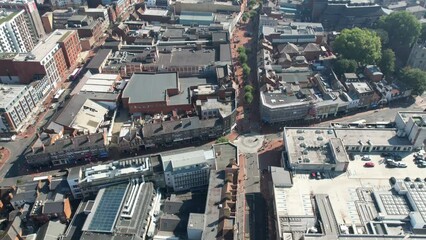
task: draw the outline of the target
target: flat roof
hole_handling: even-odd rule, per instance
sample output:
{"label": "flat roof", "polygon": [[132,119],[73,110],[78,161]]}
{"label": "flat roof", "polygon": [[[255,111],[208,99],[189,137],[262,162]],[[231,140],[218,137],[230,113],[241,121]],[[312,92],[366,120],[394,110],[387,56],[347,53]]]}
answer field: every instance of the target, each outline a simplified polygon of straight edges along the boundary
{"label": "flat roof", "polygon": [[2,9],[2,15],[0,15],[0,25],[4,23],[9,21],[19,14],[19,13],[24,12],[24,10],[16,11],[8,9],[6,10],[7,9]]}
{"label": "flat roof", "polygon": [[279,167],[271,166],[270,168],[272,179],[272,180],[274,187],[290,187],[293,185],[292,178],[289,171],[285,170],[283,167]]}
{"label": "flat roof", "polygon": [[158,61],[154,64],[157,66],[189,66],[193,67],[200,66],[205,66],[210,65],[216,61],[216,53],[215,49],[209,49],[195,50],[191,51],[191,49],[175,49],[170,53],[160,53]]}
{"label": "flat roof", "polygon": [[230,163],[231,160],[235,161],[236,164],[238,164],[238,147],[233,144],[228,142],[228,143],[217,144],[213,145],[213,149],[215,154],[216,170],[225,170]]}
{"label": "flat roof", "polygon": [[99,69],[108,57],[112,52],[112,50],[110,49],[100,49],[96,54],[90,61],[86,67],[88,69]]}
{"label": "flat roof", "polygon": [[182,131],[188,131],[196,129],[205,128],[212,128],[222,123],[217,119],[212,119],[200,120],[199,117],[191,117],[189,118],[185,118],[180,121],[168,121],[160,123],[149,123],[144,125],[142,129],[143,137],[147,138],[155,136],[159,136],[170,133],[176,133]]}
{"label": "flat roof", "polygon": [[123,98],[128,98],[128,104],[135,103],[160,102],[166,101],[167,89],[179,89],[178,76],[177,72],[167,72],[165,73],[134,73],[125,88],[123,92]]}
{"label": "flat roof", "polygon": [[232,61],[231,51],[231,47],[230,44],[220,44],[219,61],[223,62]]}
{"label": "flat roof", "polygon": [[364,145],[369,143],[367,143],[368,139],[372,145],[381,146],[394,146],[401,145],[412,146],[411,142],[405,137],[398,137],[395,129],[388,129],[366,128],[335,128],[335,133],[338,138],[342,139],[344,145],[360,145],[359,141],[361,140]]}
{"label": "flat roof", "polygon": [[201,232],[204,228],[204,214],[196,213],[190,213],[187,228],[190,229],[201,230]]}
{"label": "flat roof", "polygon": [[8,85],[0,84],[0,108],[5,108],[9,106],[12,102],[14,100],[22,94],[28,87],[27,85]]}
{"label": "flat roof", "polygon": [[186,152],[174,154],[167,155],[169,154],[162,155],[163,167],[164,171],[175,171],[188,166],[195,166],[206,164],[210,161],[212,161],[214,158],[213,150],[206,150],[208,151],[201,150],[198,150],[194,151]]}

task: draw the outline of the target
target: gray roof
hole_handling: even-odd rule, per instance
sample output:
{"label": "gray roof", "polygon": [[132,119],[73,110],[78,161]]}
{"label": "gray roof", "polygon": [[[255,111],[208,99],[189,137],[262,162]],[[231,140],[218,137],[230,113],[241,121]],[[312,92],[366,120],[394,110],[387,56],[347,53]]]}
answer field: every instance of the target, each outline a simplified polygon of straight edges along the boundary
{"label": "gray roof", "polygon": [[227,32],[213,32],[212,35],[212,41],[215,42],[221,42],[225,41],[228,42],[228,36]]}
{"label": "gray roof", "polygon": [[188,229],[192,229],[203,230],[204,226],[204,214],[196,213],[190,213],[187,227]]}
{"label": "gray roof", "polygon": [[220,53],[219,60],[222,62],[227,62],[232,60],[230,45],[231,44],[221,44],[220,46],[220,50],[219,55]]}
{"label": "gray roof", "polygon": [[276,187],[291,187],[293,186],[293,182],[291,177],[290,172],[281,167],[277,167],[271,166],[271,169],[270,167],[273,183],[273,185]]}
{"label": "gray roof", "polygon": [[59,202],[49,201],[44,204],[42,212],[44,213],[42,214],[49,214],[60,213],[64,211],[64,204],[63,202]]}
{"label": "gray roof", "polygon": [[142,130],[144,139],[155,136],[160,136],[164,134],[175,133],[183,131],[188,131],[196,129],[205,128],[212,128],[221,123],[217,119],[213,119],[201,120],[197,117],[188,118],[182,119],[182,124],[178,121],[169,121],[161,123],[155,123],[145,124]]}
{"label": "gray roof", "polygon": [[49,221],[49,222],[45,224],[41,227],[37,233],[37,235],[36,240],[55,240],[59,239],[60,235],[61,235],[65,232],[66,226],[66,225],[61,223],[58,221]]}
{"label": "gray roof", "polygon": [[99,69],[103,63],[108,57],[112,52],[112,50],[110,49],[100,49],[88,64],[86,67],[88,69]]}
{"label": "gray roof", "polygon": [[137,73],[133,74],[126,87],[123,92],[123,98],[129,98],[128,103],[136,103],[157,102],[161,102],[166,100],[167,89],[174,89],[178,88],[178,74],[175,72],[171,72],[169,73]]}

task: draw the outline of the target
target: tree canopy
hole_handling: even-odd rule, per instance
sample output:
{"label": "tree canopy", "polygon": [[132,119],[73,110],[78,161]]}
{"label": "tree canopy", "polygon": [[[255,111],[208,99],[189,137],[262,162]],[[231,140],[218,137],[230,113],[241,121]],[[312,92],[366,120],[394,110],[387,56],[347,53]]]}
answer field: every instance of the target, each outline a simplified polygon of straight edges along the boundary
{"label": "tree canopy", "polygon": [[254,90],[253,86],[249,85],[246,85],[244,88],[244,92],[248,92],[253,93],[254,91]]}
{"label": "tree canopy", "polygon": [[252,100],[253,102],[253,97],[252,93],[248,92],[247,91],[244,95],[244,99],[247,104],[251,104]]}
{"label": "tree canopy", "polygon": [[389,42],[389,37],[387,31],[383,30],[385,29],[377,28],[379,29],[371,29],[371,31],[374,31],[380,39],[381,41],[382,47],[387,45]]}
{"label": "tree canopy", "polygon": [[419,37],[423,42],[426,41],[426,23],[423,23],[421,28],[421,32]]}
{"label": "tree canopy", "polygon": [[352,29],[344,29],[341,33],[336,39],[333,46],[335,51],[340,54],[344,58],[348,59],[352,59],[362,64],[372,64],[377,63],[381,56],[381,43],[380,39],[375,32],[370,31],[366,29],[354,28]]}
{"label": "tree canopy", "polygon": [[407,46],[411,46],[411,44],[415,42],[420,35],[421,29],[421,25],[414,15],[408,12],[404,11],[398,11],[385,16],[382,16],[379,20],[377,24],[378,27],[384,29],[388,34],[389,42],[392,47]]}
{"label": "tree canopy", "polygon": [[244,52],[243,52],[239,54],[239,59],[241,63],[245,64],[247,62],[248,58],[247,54]]}
{"label": "tree canopy", "polygon": [[357,67],[357,63],[355,60],[347,59],[339,59],[335,61],[333,65],[333,68],[336,74],[339,78],[345,73],[353,73],[355,72]]}
{"label": "tree canopy", "polygon": [[229,141],[226,137],[223,136],[219,137],[216,141],[216,143],[228,143]]}
{"label": "tree canopy", "polygon": [[249,76],[251,71],[251,68],[245,63],[242,65],[243,73],[245,76]]}
{"label": "tree canopy", "polygon": [[423,93],[426,89],[426,72],[421,70],[417,68],[411,68],[405,67],[407,68],[402,69],[400,76],[400,81],[405,83],[412,88],[413,88],[413,93],[419,95],[423,94]]}
{"label": "tree canopy", "polygon": [[395,69],[395,54],[393,50],[389,49],[385,49],[382,53],[382,57],[378,65],[383,73],[386,75],[391,75],[394,73]]}

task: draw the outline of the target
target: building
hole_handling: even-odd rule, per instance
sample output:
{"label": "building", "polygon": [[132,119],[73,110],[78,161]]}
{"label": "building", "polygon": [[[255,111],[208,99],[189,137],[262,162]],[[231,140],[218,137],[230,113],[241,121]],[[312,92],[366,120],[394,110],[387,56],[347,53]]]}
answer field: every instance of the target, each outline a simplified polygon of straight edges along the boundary
{"label": "building", "polygon": [[[57,88],[58,84],[66,78],[68,69],[66,59],[67,58],[74,61],[78,52],[78,43],[74,42],[76,35],[68,30],[58,30],[51,34],[45,39],[35,46],[35,48],[30,52],[17,54],[14,56],[3,57],[0,61],[4,67],[0,69],[0,78],[3,82],[10,83],[19,83],[28,84],[40,76],[46,76],[39,79],[47,82],[40,85],[41,86],[45,86],[45,88],[41,90],[43,96],[53,89]],[[64,38],[64,36],[69,36],[70,38]],[[60,44],[63,40],[62,48]],[[23,68],[27,71],[22,71]]]}
{"label": "building", "polygon": [[31,166],[37,168],[48,166],[56,166],[75,163],[79,161],[91,161],[95,159],[104,158],[108,156],[106,137],[104,133],[95,133],[88,135],[81,135],[73,137],[60,139],[50,144],[45,144],[39,137],[34,143],[29,151],[25,155],[26,162]]}
{"label": "building", "polygon": [[0,132],[5,133],[13,132],[14,133],[18,132],[26,128],[27,125],[33,122],[41,99],[39,97],[35,92],[35,90],[32,86],[24,85],[4,85],[0,84],[0,112],[1,116],[0,127]]}
{"label": "building", "polygon": [[112,54],[112,50],[110,49],[100,49],[97,53],[87,65],[86,67],[90,72],[94,74],[98,73],[102,73],[102,70],[105,65],[106,64],[108,59],[111,55]]}
{"label": "building", "polygon": [[46,12],[42,17],[41,15],[41,19],[43,26],[43,27],[47,35],[53,31],[53,13],[51,12]]}
{"label": "building", "polygon": [[338,1],[315,0],[312,6],[312,20],[321,22],[327,31],[334,30],[339,31],[346,28],[360,27],[361,28],[371,28],[377,20],[382,16],[389,14],[390,12],[379,5],[373,2],[367,0],[365,1]]}
{"label": "building", "polygon": [[212,13],[221,12],[238,12],[242,9],[241,8],[239,4],[235,2],[210,1],[204,0],[178,0],[175,4],[175,10],[177,14],[179,14],[183,11],[207,12],[214,12]]}
{"label": "building", "polygon": [[259,21],[259,31],[258,36],[263,35],[263,37],[269,41],[274,45],[277,44],[292,43],[296,44],[311,43],[321,43],[324,37],[324,29],[322,23],[304,22],[291,22],[289,23],[282,20],[275,19],[265,16],[261,16]]}
{"label": "building", "polygon": [[414,44],[411,50],[409,57],[406,64],[413,68],[418,68],[424,71],[426,70],[426,44],[420,41]]}
{"label": "building", "polygon": [[0,3],[0,9],[15,9],[24,10],[26,14],[25,15],[25,20],[30,27],[29,27],[30,33],[34,43],[35,45],[38,41],[38,39],[45,35],[45,33],[38,9],[34,0],[1,0]]}
{"label": "building", "polygon": [[375,92],[371,88],[368,83],[364,82],[350,82],[346,84],[348,87],[348,92],[349,96],[353,99],[356,99],[358,102],[358,107],[361,108],[369,107],[373,105],[377,105],[377,99],[374,98]]}
{"label": "building", "polygon": [[54,8],[60,8],[77,7],[83,5],[84,1],[82,0],[51,0],[51,3]]}
{"label": "building", "polygon": [[108,14],[108,9],[104,7],[101,7],[89,8],[85,6],[80,6],[78,10],[80,14],[89,16],[93,18],[94,19],[102,19],[103,29],[103,31],[106,31],[108,28],[110,24],[110,20]]}
{"label": "building", "polygon": [[193,240],[202,239],[202,235],[204,228],[204,214],[190,213],[187,228],[187,235],[188,239]]}
{"label": "building", "polygon": [[27,52],[31,51],[34,47],[36,43],[31,35],[30,28],[33,27],[26,22],[25,14],[25,10],[14,10],[4,9],[0,8],[0,52]]}
{"label": "building", "polygon": [[398,112],[395,119],[396,126],[402,136],[407,137],[415,149],[424,147],[426,136],[426,112]]}
{"label": "building", "polygon": [[210,166],[214,164],[215,157],[212,150],[205,151],[201,150],[180,153],[162,154],[161,159],[162,159],[164,175],[166,186],[171,188],[175,191],[182,191],[194,189],[207,186],[209,182]]}
{"label": "building", "polygon": [[85,15],[74,15],[67,19],[67,27],[70,29],[76,29],[80,38],[84,38],[91,39],[95,42],[99,40],[102,35],[104,31],[103,20],[99,18],[95,19],[89,16]]}
{"label": "building", "polygon": [[99,191],[94,201],[90,201],[90,204],[86,205],[84,211],[87,216],[82,227],[82,234],[80,239],[94,239],[100,237],[103,239],[117,239],[117,237],[124,240],[128,240],[141,238],[145,238],[148,233],[148,227],[153,224],[154,216],[154,212],[159,207],[161,195],[154,190],[153,183],[140,181],[135,179],[122,184],[105,187]]}
{"label": "building", "polygon": [[116,92],[120,82],[121,78],[118,74],[92,74],[89,70],[79,81],[78,83],[71,93],[72,96],[81,92],[88,93],[88,92],[99,93],[112,93]]}
{"label": "building", "polygon": [[333,130],[309,128],[284,128],[285,151],[283,151],[283,165],[294,171],[317,171],[330,171],[345,172],[349,164],[349,160],[343,143],[344,140],[338,138],[335,134]]}
{"label": "building", "polygon": [[156,182],[157,186],[164,187],[164,178],[162,172],[161,161],[159,155],[149,155],[147,156],[140,156],[121,159],[111,162],[88,167],[76,167],[71,169],[68,175],[67,180],[72,192],[73,198],[78,199],[95,196],[99,190],[110,185],[125,183],[129,181],[129,179],[142,178],[146,181],[152,181]]}
{"label": "building", "polygon": [[122,100],[124,108],[129,109],[129,113],[143,113],[154,114],[163,112],[164,113],[168,113],[174,111],[188,111],[192,109],[191,100],[189,99],[188,86],[182,86],[179,80],[178,73],[176,72],[171,72],[169,73],[135,73],[129,81],[122,95]]}
{"label": "building", "polygon": [[82,49],[79,41],[79,37],[77,31],[73,30],[57,30],[52,34],[58,34],[63,36],[58,40],[59,45],[63,52],[67,66],[67,68],[73,70],[76,66],[76,65],[79,60],[79,55]]}
{"label": "building", "polygon": [[190,25],[188,26],[195,25],[209,25],[213,23],[214,21],[214,14],[210,12],[198,12],[186,11],[182,11],[179,17],[179,23],[183,25]]}

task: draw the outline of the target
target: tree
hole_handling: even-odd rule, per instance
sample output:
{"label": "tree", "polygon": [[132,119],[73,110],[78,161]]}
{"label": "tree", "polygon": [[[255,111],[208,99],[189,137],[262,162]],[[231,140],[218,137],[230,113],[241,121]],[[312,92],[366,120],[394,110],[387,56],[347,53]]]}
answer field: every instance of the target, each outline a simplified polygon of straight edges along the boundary
{"label": "tree", "polygon": [[339,59],[335,61],[333,65],[333,69],[338,77],[340,78],[344,73],[353,73],[356,71],[357,67],[357,63],[355,60],[345,59]]}
{"label": "tree", "polygon": [[219,143],[228,143],[229,141],[226,137],[222,136],[220,137],[214,142]]}
{"label": "tree", "polygon": [[344,29],[341,33],[336,39],[333,46],[335,51],[339,53],[343,58],[352,59],[362,64],[374,64],[380,59],[381,55],[381,44],[380,39],[377,34],[373,32],[366,29],[355,28],[351,29]]}
{"label": "tree", "polygon": [[244,13],[242,16],[242,21],[245,22],[248,20],[249,16],[247,13]]}
{"label": "tree", "polygon": [[419,95],[423,94],[423,93],[426,89],[426,72],[421,70],[417,68],[411,68],[405,67],[407,68],[402,69],[400,76],[400,81],[405,83],[413,89],[413,93]]}
{"label": "tree", "polygon": [[414,15],[408,12],[404,11],[398,11],[385,16],[382,16],[379,20],[377,24],[378,27],[383,29],[388,32],[390,46],[394,48],[402,46],[411,46],[417,39],[420,35],[421,29],[421,25]]}
{"label": "tree", "polygon": [[237,51],[239,54],[244,53],[246,53],[246,48],[242,46],[239,46],[237,49]]}
{"label": "tree", "polygon": [[244,96],[244,99],[247,104],[251,104],[253,100],[253,96],[252,93],[248,92],[246,92]]}
{"label": "tree", "polygon": [[248,58],[246,54],[247,53],[240,53],[239,55],[239,59],[241,63],[245,64],[247,62]]}
{"label": "tree", "polygon": [[385,29],[377,28],[379,29],[371,29],[371,31],[374,31],[380,39],[381,41],[382,47],[387,45],[389,42],[389,37],[387,31],[383,30]]}
{"label": "tree", "polygon": [[385,49],[382,53],[382,57],[378,65],[383,73],[386,75],[391,75],[394,73],[395,69],[395,54],[393,50],[389,49]]}
{"label": "tree", "polygon": [[254,90],[253,86],[249,85],[246,85],[244,88],[244,92],[248,93],[247,92],[253,93],[254,91]]}
{"label": "tree", "polygon": [[245,76],[249,76],[251,71],[251,68],[245,63],[242,65],[243,73]]}

